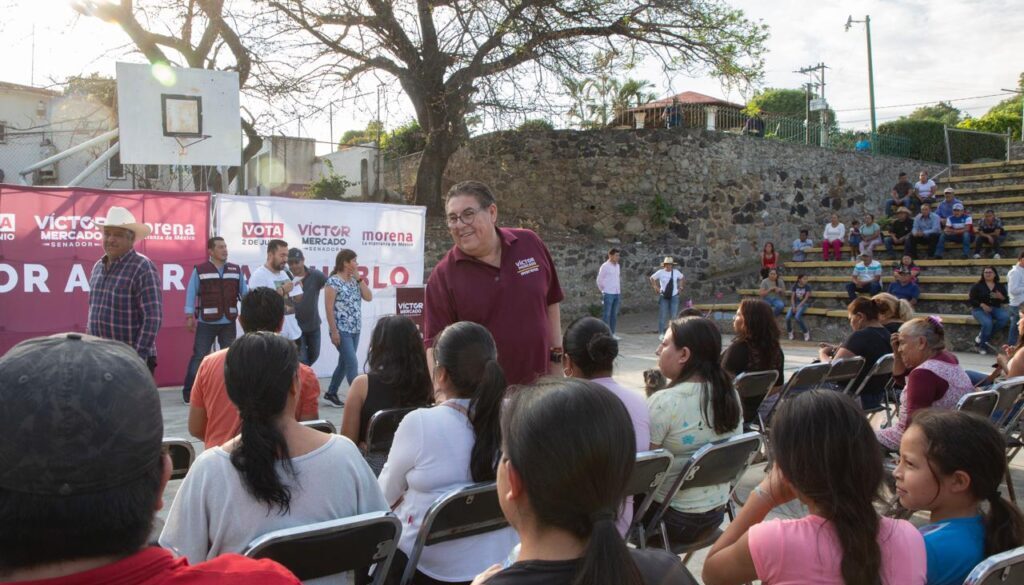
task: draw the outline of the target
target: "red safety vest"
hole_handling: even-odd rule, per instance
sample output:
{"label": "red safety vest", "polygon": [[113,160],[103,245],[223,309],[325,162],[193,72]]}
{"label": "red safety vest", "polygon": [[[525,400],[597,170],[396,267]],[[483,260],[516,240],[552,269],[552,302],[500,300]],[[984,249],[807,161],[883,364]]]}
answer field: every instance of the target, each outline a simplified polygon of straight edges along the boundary
{"label": "red safety vest", "polygon": [[209,261],[195,267],[199,279],[198,296],[196,307],[196,316],[205,321],[216,321],[226,316],[231,322],[238,317],[237,302],[240,298],[240,279],[243,277],[239,265],[226,262],[222,276],[214,264]]}

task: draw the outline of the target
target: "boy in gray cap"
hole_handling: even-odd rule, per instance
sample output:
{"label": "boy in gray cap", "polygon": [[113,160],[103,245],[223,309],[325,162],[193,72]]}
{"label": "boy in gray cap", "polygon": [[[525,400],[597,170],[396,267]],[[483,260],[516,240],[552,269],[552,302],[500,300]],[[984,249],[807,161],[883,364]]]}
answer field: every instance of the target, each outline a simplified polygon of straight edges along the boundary
{"label": "boy in gray cap", "polygon": [[298,584],[296,577],[274,562],[227,555],[193,566],[158,547],[146,544],[171,471],[170,457],[162,453],[163,424],[158,393],[148,369],[134,349],[123,343],[75,333],[25,340],[0,358],[0,580],[55,585],[92,583],[145,584]]}

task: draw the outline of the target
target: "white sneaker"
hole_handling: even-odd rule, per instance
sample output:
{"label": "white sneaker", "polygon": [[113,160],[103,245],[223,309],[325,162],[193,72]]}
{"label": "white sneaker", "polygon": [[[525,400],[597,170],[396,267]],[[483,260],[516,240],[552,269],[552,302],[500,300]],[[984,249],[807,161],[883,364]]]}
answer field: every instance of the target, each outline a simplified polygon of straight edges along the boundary
{"label": "white sneaker", "polygon": [[791,330],[789,333],[788,331],[788,339],[790,340],[794,340],[794,334]]}
{"label": "white sneaker", "polygon": [[1001,255],[997,253],[993,255],[993,259],[1001,259]]}
{"label": "white sneaker", "polygon": [[619,336],[617,334],[613,334],[612,338],[618,341],[623,339]]}
{"label": "white sneaker", "polygon": [[976,347],[978,354],[983,355],[987,355],[988,352],[986,350],[983,346],[979,345]]}
{"label": "white sneaker", "polygon": [[979,259],[981,258],[980,254],[977,254],[977,253],[973,255],[974,260],[975,259]]}
{"label": "white sneaker", "polygon": [[976,345],[979,346],[980,346],[981,342],[980,333],[974,340]]}
{"label": "white sneaker", "polygon": [[803,334],[804,341],[810,341],[810,334],[811,333],[807,332]]}

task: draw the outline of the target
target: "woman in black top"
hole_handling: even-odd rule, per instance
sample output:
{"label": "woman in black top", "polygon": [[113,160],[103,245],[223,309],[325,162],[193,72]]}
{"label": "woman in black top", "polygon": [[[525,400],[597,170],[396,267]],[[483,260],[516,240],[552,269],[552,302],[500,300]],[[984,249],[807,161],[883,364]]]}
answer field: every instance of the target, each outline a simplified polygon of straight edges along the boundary
{"label": "woman in black top", "polygon": [[879,311],[879,322],[892,334],[897,333],[901,325],[914,317],[914,310],[912,305],[905,299],[899,299],[893,295],[888,293],[878,293],[872,297]]}
{"label": "woman in black top", "polygon": [[1006,288],[1000,282],[999,275],[993,266],[984,266],[980,280],[969,291],[969,301],[972,307],[972,313],[975,319],[981,326],[981,333],[975,338],[976,350],[983,355],[989,352],[987,345],[992,336],[993,332],[1006,330],[1009,320],[1008,311],[1003,306],[1006,302],[1008,297]]}
{"label": "woman in black top", "polygon": [[[771,370],[776,370],[778,374],[775,391],[784,384],[784,355],[779,342],[781,332],[770,305],[763,301],[754,299],[745,299],[740,302],[733,323],[735,334],[733,341],[723,353],[721,359],[721,366],[734,378],[741,373]],[[765,395],[741,398],[744,421],[747,425],[756,419],[757,409],[765,396]]]}
{"label": "woman in black top", "polygon": [[[822,343],[819,350],[819,359],[824,362],[855,356],[864,357],[865,363],[852,388],[856,390],[877,360],[884,355],[892,353],[890,332],[880,323],[880,309],[885,305],[882,300],[859,297],[848,305],[848,317],[853,332],[840,347]],[[884,376],[878,376],[870,380],[860,396],[861,403],[864,409],[875,408],[881,404],[886,380]]]}
{"label": "woman in black top", "polygon": [[381,318],[377,323],[371,336],[368,354],[369,373],[357,376],[354,380],[346,398],[346,404],[340,433],[364,449],[369,420],[377,411],[403,407],[421,407],[432,403],[433,386],[427,365],[422,339],[414,322],[405,316],[390,315]]}
{"label": "woman in black top", "polygon": [[629,550],[616,528],[615,518],[635,462],[635,440],[631,420],[623,403],[611,391],[591,381],[573,378],[543,380],[511,395],[501,412],[502,449],[497,471],[497,494],[503,513],[522,541],[515,563],[505,569],[496,564],[477,577],[473,584],[502,585],[692,585],[697,583],[677,557],[657,547]]}

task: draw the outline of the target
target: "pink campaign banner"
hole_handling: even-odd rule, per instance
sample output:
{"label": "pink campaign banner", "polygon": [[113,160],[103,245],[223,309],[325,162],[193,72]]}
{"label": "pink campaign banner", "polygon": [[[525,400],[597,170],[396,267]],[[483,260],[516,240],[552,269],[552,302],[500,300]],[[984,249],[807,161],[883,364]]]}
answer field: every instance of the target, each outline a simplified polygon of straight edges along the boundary
{"label": "pink campaign banner", "polygon": [[86,331],[89,279],[93,266],[104,254],[102,246],[102,221],[111,205],[125,207],[140,221],[151,225],[153,234],[135,245],[136,251],[149,257],[156,265],[162,288],[163,320],[157,339],[158,366],[155,373],[159,386],[181,385],[191,352],[194,336],[186,329],[184,315],[185,290],[192,267],[206,259],[205,245],[209,228],[210,194],[0,185],[0,355],[24,339],[66,331]]}

